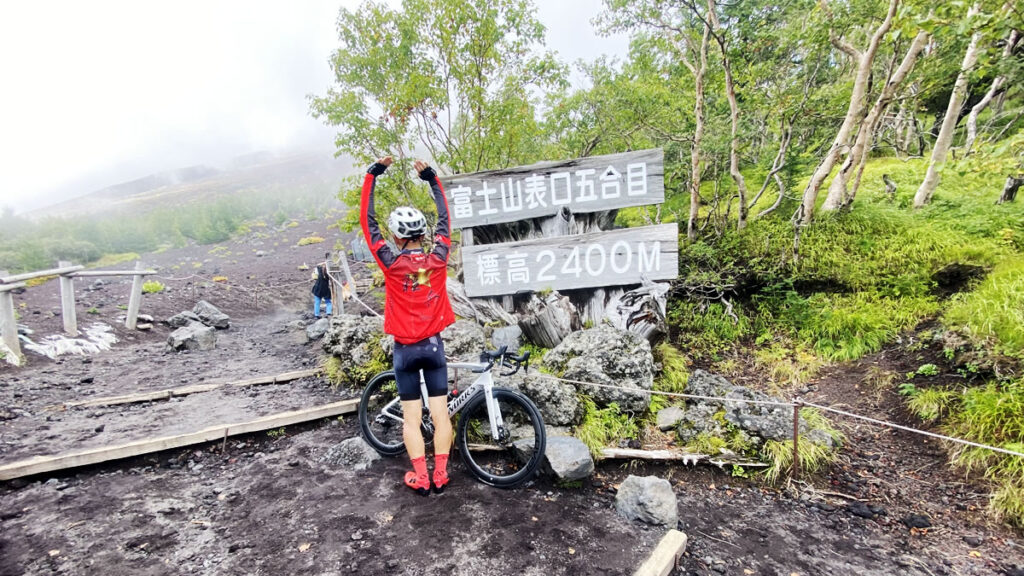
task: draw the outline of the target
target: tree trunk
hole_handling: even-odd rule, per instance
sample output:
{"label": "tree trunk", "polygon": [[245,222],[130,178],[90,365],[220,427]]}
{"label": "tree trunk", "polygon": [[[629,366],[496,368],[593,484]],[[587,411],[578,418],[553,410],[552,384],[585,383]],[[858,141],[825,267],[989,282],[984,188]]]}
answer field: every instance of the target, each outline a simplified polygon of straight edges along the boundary
{"label": "tree trunk", "polygon": [[730,108],[731,131],[730,154],[730,173],[736,184],[739,198],[739,208],[737,228],[741,230],[746,227],[748,212],[747,201],[747,190],[745,180],[739,169],[738,148],[738,134],[739,110],[736,95],[735,87],[726,45],[722,35],[720,23],[716,13],[714,0],[707,0],[709,20],[722,54],[722,62],[725,78],[726,93]]}
{"label": "tree trunk", "polygon": [[554,348],[571,332],[580,328],[580,322],[575,308],[567,297],[553,291],[542,298],[534,292],[525,306],[525,313],[519,320],[518,324],[527,340],[544,348]]}
{"label": "tree trunk", "polygon": [[[900,65],[886,84],[862,123],[853,148],[830,186],[829,195],[822,209],[826,211],[848,205],[852,202],[857,192],[870,149],[868,143],[872,137],[883,114],[895,96],[896,91],[914,66],[918,56],[925,47],[931,36],[922,29],[914,38]],[[852,190],[847,188],[848,180],[856,168],[856,177]],[[837,194],[839,198],[833,198],[833,194]]]}
{"label": "tree trunk", "polygon": [[[964,56],[960,71],[955,82],[941,127],[932,151],[931,159],[924,179],[914,197],[914,208],[921,208],[929,203],[941,179],[941,173],[951,146],[956,124],[959,117],[959,113],[967,94],[969,74],[977,62],[981,33],[979,29],[973,33]],[[980,3],[976,3],[968,11],[967,18],[971,19],[980,11]]]}
{"label": "tree trunk", "polygon": [[[988,91],[985,95],[971,110],[967,119],[967,138],[965,144],[965,157],[970,154],[972,148],[977,136],[977,121],[980,114],[991,102],[1000,91],[1006,80],[1006,76],[1000,75],[994,79]],[[1011,57],[1015,46],[1019,38],[1019,32],[1016,30],[1012,30],[1006,42],[1002,55],[1002,60],[1005,61]]]}
{"label": "tree trunk", "polygon": [[1024,184],[1024,174],[1016,176],[1008,176],[1002,193],[997,203],[997,204],[1001,204],[1014,201],[1019,188]]}
{"label": "tree trunk", "polygon": [[[848,147],[854,127],[860,123],[865,113],[867,92],[870,79],[872,66],[880,41],[890,29],[900,0],[890,0],[889,7],[885,18],[873,34],[864,53],[859,52],[849,44],[834,35],[834,31],[830,30],[831,43],[857,61],[858,67],[847,113],[841,126],[832,144],[823,157],[805,188],[800,209],[798,211],[798,224],[808,224],[812,220],[818,193],[822,184],[831,172],[842,151]],[[821,0],[822,8],[830,12],[826,0]]]}
{"label": "tree trunk", "polygon": [[707,50],[710,31],[709,27],[705,24],[703,37],[700,48],[699,61],[694,71],[695,81],[695,96],[694,111],[696,123],[691,154],[690,210],[687,226],[687,236],[690,241],[696,240],[698,215],[700,203],[700,190],[701,176],[700,165],[701,145],[704,129],[703,107],[704,103],[704,76],[707,65]]}

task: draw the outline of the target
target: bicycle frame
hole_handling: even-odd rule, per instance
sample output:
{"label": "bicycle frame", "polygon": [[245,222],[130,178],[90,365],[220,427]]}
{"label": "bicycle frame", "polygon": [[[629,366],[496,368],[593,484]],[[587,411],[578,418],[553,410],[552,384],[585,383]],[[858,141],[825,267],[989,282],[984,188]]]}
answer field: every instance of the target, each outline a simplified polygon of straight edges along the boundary
{"label": "bicycle frame", "polygon": [[[479,373],[478,377],[469,387],[447,402],[448,417],[451,418],[470,402],[475,396],[481,393],[485,393],[485,400],[492,436],[496,441],[500,440],[503,420],[499,410],[497,401],[493,395],[493,379],[491,371],[486,369],[488,365],[482,363],[460,362],[448,363],[448,367],[454,369],[465,369]],[[391,409],[401,401],[397,398],[382,408],[380,415],[402,422],[402,418],[393,413]],[[424,378],[421,372],[420,377],[421,398],[425,410],[429,413],[428,393]],[[433,434],[433,422],[429,419],[425,419],[423,425],[429,432]]]}

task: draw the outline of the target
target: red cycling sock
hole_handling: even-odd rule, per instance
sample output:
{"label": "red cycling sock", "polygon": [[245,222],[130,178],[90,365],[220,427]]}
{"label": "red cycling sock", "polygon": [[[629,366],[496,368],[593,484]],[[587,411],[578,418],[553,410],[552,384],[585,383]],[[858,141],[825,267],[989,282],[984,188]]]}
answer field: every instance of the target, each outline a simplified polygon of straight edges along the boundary
{"label": "red cycling sock", "polygon": [[435,454],[434,463],[435,461],[435,473],[439,471],[446,475],[447,473],[448,454]]}
{"label": "red cycling sock", "polygon": [[420,457],[412,459],[411,460],[415,474],[419,478],[427,475],[428,473],[426,461],[424,456],[420,456]]}

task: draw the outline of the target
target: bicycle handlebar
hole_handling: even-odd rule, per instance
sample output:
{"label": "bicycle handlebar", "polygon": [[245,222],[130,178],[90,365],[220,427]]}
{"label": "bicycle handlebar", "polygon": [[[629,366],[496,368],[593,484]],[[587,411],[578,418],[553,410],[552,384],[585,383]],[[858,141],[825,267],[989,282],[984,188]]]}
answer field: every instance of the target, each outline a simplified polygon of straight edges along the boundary
{"label": "bicycle handlebar", "polygon": [[499,372],[500,375],[507,376],[514,374],[521,368],[525,371],[528,371],[530,351],[526,351],[523,355],[516,357],[507,354],[507,346],[503,346],[498,349],[493,351],[485,351],[481,353],[480,360],[487,364],[485,371],[491,369],[497,361],[500,366],[511,369],[507,372]]}

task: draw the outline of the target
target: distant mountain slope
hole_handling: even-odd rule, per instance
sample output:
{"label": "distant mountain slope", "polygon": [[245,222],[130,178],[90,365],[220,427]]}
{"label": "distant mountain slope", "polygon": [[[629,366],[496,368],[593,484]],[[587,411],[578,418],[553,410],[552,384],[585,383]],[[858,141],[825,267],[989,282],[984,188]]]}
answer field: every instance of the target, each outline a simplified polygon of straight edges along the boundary
{"label": "distant mountain slope", "polygon": [[51,217],[68,217],[129,211],[138,215],[155,209],[209,201],[245,192],[264,193],[278,191],[285,194],[289,191],[308,190],[314,187],[323,187],[326,193],[332,193],[338,189],[344,176],[351,173],[350,163],[345,159],[335,159],[329,155],[308,153],[277,155],[267,152],[259,152],[236,158],[225,170],[203,165],[192,166],[158,173],[127,182],[117,184],[25,214],[32,219]]}

